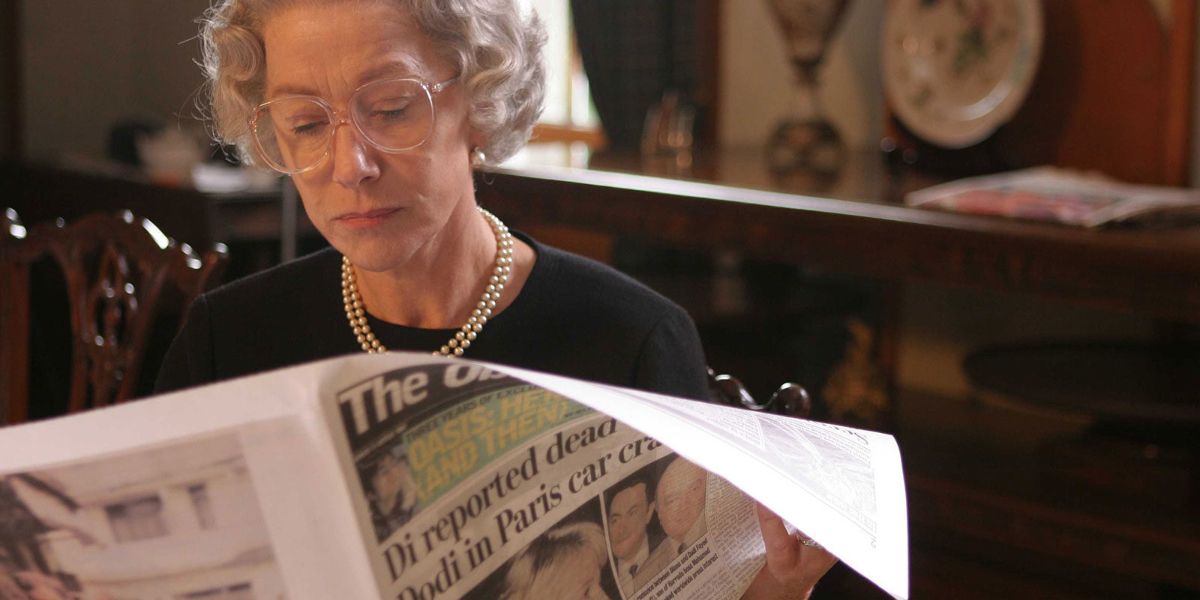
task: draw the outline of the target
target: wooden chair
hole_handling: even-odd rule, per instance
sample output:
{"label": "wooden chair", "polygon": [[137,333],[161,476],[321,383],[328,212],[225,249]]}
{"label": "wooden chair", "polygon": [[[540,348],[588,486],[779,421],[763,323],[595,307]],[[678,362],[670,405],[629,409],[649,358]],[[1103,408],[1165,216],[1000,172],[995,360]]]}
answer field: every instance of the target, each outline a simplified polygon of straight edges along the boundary
{"label": "wooden chair", "polygon": [[61,220],[24,228],[15,210],[5,209],[0,218],[0,423],[19,423],[31,418],[31,407],[42,398],[32,398],[29,385],[30,357],[31,325],[32,270],[50,264],[60,269],[70,317],[69,373],[61,374],[70,381],[65,406],[67,413],[122,402],[135,396],[148,341],[164,306],[174,304],[178,311],[214,281],[228,259],[224,246],[219,244],[199,258],[187,244],[177,244],[148,220],[135,217],[131,212],[91,213],[66,226]]}
{"label": "wooden chair", "polygon": [[809,418],[812,407],[812,401],[805,388],[799,384],[788,382],[779,387],[766,402],[757,402],[739,380],[728,374],[717,375],[711,367],[708,370],[708,380],[710,395],[718,403],[741,408],[800,418]]}

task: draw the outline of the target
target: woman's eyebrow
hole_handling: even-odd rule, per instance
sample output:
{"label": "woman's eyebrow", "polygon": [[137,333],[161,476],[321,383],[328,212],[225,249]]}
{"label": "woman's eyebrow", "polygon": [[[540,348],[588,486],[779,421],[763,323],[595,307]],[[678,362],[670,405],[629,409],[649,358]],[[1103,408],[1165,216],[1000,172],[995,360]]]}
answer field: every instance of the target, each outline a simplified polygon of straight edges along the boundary
{"label": "woman's eyebrow", "polygon": [[387,78],[422,78],[417,74],[419,71],[413,68],[410,64],[395,62],[381,65],[366,71],[359,76],[357,83],[358,86],[377,80]]}
{"label": "woman's eyebrow", "polygon": [[317,95],[312,89],[301,86],[283,85],[268,88],[265,98],[268,100],[282,96],[291,95],[308,95],[313,96]]}
{"label": "woman's eyebrow", "polygon": [[[407,58],[395,60],[380,64],[359,74],[357,78],[356,87],[377,80],[385,78],[413,78],[422,79],[421,73],[422,69],[418,68],[417,61]],[[269,88],[265,96],[267,100],[285,95],[297,95],[320,96],[313,88],[288,84],[280,84]]]}
{"label": "woman's eyebrow", "polygon": [[423,79],[429,71],[426,64],[408,51],[396,51],[385,55],[385,61],[374,66],[359,74],[357,82],[358,86],[383,78],[410,78]]}

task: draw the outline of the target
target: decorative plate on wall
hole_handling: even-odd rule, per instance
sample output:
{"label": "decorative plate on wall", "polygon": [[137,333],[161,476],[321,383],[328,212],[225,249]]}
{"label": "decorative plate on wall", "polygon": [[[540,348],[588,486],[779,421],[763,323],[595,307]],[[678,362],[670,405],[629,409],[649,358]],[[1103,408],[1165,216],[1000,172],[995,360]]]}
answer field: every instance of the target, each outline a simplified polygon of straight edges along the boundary
{"label": "decorative plate on wall", "polygon": [[1041,53],[1043,33],[1042,10],[1038,0],[893,0],[886,19],[882,60],[885,89],[892,111],[911,131],[928,142],[949,148],[964,148],[982,142],[1017,112],[1031,87]]}

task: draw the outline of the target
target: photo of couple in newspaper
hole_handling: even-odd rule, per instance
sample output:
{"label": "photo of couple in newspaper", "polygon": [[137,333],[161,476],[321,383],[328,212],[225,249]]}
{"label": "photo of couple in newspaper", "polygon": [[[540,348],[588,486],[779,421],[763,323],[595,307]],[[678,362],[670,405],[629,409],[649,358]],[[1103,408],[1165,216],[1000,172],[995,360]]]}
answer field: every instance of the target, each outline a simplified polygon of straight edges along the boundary
{"label": "photo of couple in newspaper", "polygon": [[904,486],[898,447],[889,435],[639,392],[494,365],[405,353],[333,359],[55,420],[0,429],[0,598],[178,599],[391,598],[406,600],[577,598],[660,600],[671,598],[731,599],[740,597],[766,560],[754,503],[768,507],[895,598],[908,597],[908,545]]}

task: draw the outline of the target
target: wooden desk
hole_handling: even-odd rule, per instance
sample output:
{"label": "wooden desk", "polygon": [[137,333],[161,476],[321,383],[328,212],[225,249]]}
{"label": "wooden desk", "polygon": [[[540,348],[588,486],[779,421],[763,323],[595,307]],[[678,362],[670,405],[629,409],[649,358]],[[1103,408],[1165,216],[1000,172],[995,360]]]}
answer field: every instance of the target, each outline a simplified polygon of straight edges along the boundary
{"label": "wooden desk", "polygon": [[481,202],[518,226],[559,225],[649,239],[705,250],[732,249],[752,257],[781,260],[894,281],[921,281],[1027,293],[1174,320],[1200,323],[1200,227],[1151,230],[1091,230],[907,208],[899,202],[905,192],[934,181],[890,172],[875,155],[855,155],[839,176],[828,182],[770,177],[756,149],[728,149],[698,162],[689,172],[642,164],[630,157],[596,155],[580,166],[571,166],[565,151],[562,158],[494,168],[483,177],[478,190]]}

